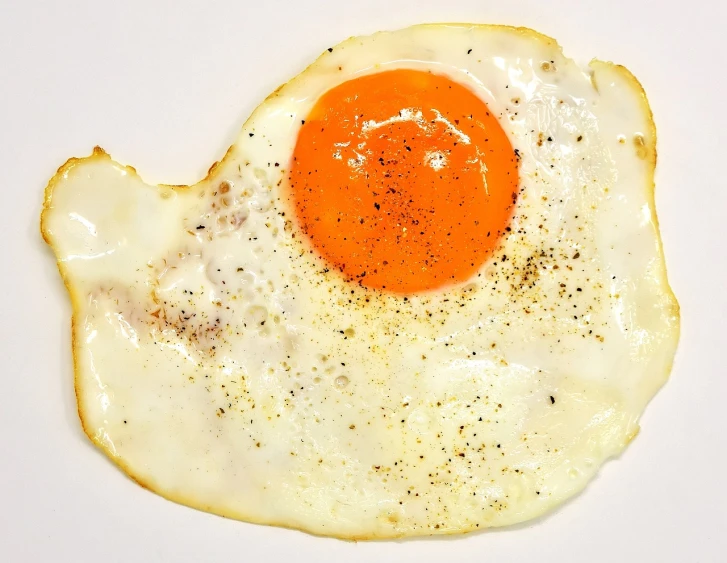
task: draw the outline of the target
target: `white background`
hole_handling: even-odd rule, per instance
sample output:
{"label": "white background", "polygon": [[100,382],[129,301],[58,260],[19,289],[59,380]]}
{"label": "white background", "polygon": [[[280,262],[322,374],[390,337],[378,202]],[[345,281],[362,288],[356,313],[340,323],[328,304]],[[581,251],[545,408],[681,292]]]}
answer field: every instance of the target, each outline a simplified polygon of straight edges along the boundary
{"label": "white background", "polygon": [[[727,366],[727,244],[727,142],[725,2],[705,0],[655,1],[378,0],[134,1],[69,0],[54,2],[0,0],[0,24],[0,290],[0,561],[104,561],[341,561],[450,560],[574,562],[727,562]],[[593,56],[625,64],[644,82],[659,130],[657,200],[670,279],[683,311],[682,337],[671,380],[647,408],[639,437],[617,461],[609,462],[584,493],[549,516],[520,527],[454,539],[354,544],[226,520],[168,502],[130,482],[82,434],[75,410],[69,338],[69,305],[51,254],[41,241],[38,225],[44,185],[66,157],[86,155],[98,143],[120,161],[134,165],[148,182],[189,183],[198,180],[234,139],[246,116],[269,92],[303,68],[324,49],[347,37],[427,21],[495,22],[529,26],[558,39],[568,55],[585,64]]]}

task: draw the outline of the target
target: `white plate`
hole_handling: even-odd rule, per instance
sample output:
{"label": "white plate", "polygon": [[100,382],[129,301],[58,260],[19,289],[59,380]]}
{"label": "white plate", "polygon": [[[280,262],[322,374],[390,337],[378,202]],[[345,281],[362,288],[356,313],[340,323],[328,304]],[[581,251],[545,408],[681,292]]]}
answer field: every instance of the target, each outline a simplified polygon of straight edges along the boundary
{"label": "white plate", "polygon": [[[124,3],[93,0],[52,3],[37,0],[0,5],[0,207],[4,215],[0,281],[0,561],[238,561],[261,560],[318,561],[334,557],[343,561],[448,560],[595,562],[618,561],[726,561],[727,556],[725,467],[727,463],[724,415],[727,393],[726,333],[727,309],[725,242],[727,235],[725,64],[727,41],[720,27],[727,18],[726,4],[707,1],[548,1],[367,0],[174,2],[139,0]],[[52,256],[39,237],[38,222],[44,184],[69,155],[86,155],[98,143],[122,162],[133,164],[148,182],[189,183],[199,179],[235,138],[235,133],[256,103],[329,46],[350,36],[424,21],[468,21],[527,25],[558,39],[568,55],[585,64],[593,56],[625,64],[645,84],[659,131],[657,201],[671,283],[683,309],[682,337],[672,378],[646,410],[640,435],[619,460],[609,462],[583,494],[543,519],[515,528],[450,539],[355,544],[226,520],[165,501],[127,480],[82,434],[75,410],[69,338],[70,307]]]}

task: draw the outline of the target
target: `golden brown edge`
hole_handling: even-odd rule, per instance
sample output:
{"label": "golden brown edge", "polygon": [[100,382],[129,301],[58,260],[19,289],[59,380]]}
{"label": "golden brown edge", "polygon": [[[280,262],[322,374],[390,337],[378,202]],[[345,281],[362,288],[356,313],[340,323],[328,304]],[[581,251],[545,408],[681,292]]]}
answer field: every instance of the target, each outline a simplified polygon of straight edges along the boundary
{"label": "golden brown edge", "polygon": [[[137,475],[101,441],[96,438],[87,424],[80,399],[80,388],[78,368],[78,326],[80,313],[79,298],[74,293],[62,262],[57,260],[59,272],[70,297],[72,309],[71,326],[72,351],[74,371],[74,386],[78,413],[82,428],[87,437],[119,468],[131,479],[139,485],[170,501],[224,517],[255,524],[262,524],[295,530],[318,536],[335,538],[350,541],[380,540],[429,536],[459,535],[488,529],[475,527],[464,529],[444,529],[436,532],[426,529],[409,532],[362,535],[326,533],[300,526],[272,520],[265,520],[230,511],[214,511],[208,506],[185,499],[183,495],[165,491],[156,484]],[[650,169],[647,190],[657,241],[659,258],[664,265],[662,281],[673,303],[677,332],[680,324],[679,304],[668,282],[663,247],[655,205],[656,129],[652,112],[642,85],[630,71],[623,66],[593,59],[591,69],[600,65],[612,68],[620,73],[638,94],[648,115],[651,130],[649,152]],[[54,188],[66,173],[79,164],[98,159],[104,159],[143,180],[132,166],[125,166],[113,161],[110,155],[97,145],[89,157],[69,158],[49,181],[44,191],[44,200],[41,214],[40,229],[43,239],[59,256],[47,224],[47,214],[51,209]],[[555,39],[526,27],[493,24],[434,23],[414,25],[412,29],[443,26],[513,31],[549,45],[562,53],[562,48]],[[236,148],[233,142],[222,158],[211,165],[206,176],[193,185],[176,185],[158,184],[157,187],[183,190],[210,180],[225,162],[232,158]],[[276,89],[259,104],[258,109],[267,100],[279,96],[308,70],[319,66],[327,53],[325,51],[312,63],[289,81]],[[358,39],[351,37],[336,46],[343,46]],[[546,514],[563,502],[559,502],[546,508]],[[624,446],[628,445],[638,432],[638,425],[635,432]],[[257,113],[257,107],[247,119],[246,123]],[[664,380],[668,378],[672,365],[670,364]]]}

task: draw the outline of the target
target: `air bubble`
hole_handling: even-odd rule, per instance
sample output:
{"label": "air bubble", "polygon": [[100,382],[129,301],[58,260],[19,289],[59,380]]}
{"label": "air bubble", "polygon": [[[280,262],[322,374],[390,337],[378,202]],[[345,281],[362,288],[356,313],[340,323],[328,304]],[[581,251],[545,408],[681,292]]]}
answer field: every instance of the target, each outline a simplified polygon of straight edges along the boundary
{"label": "air bubble", "polygon": [[260,196],[253,199],[249,202],[250,208],[256,211],[261,213],[265,213],[269,211],[272,207],[273,203],[271,199],[267,197]]}
{"label": "air bubble", "polygon": [[254,176],[258,181],[261,187],[267,190],[270,190],[269,180],[267,174],[265,170],[260,168],[254,168]]}
{"label": "air bubble", "polygon": [[255,281],[255,279],[254,275],[248,272],[244,272],[239,275],[240,282],[244,285],[253,285]]}
{"label": "air bubble", "polygon": [[221,278],[221,274],[218,270],[218,265],[215,261],[211,261],[206,264],[205,269],[205,274],[208,280],[212,283],[216,285],[220,285]]}
{"label": "air bubble", "polygon": [[[399,523],[400,519],[400,515],[393,511],[383,511],[378,517],[379,522],[385,525],[390,525],[395,526]],[[386,482],[386,479],[382,479],[383,482]]]}
{"label": "air bubble", "polygon": [[268,312],[266,308],[262,306],[257,305],[253,305],[247,309],[245,316],[246,321],[248,325],[252,324],[254,326],[264,326],[264,324],[268,318]]}
{"label": "air bubble", "polygon": [[340,388],[345,388],[349,383],[349,378],[346,376],[341,375],[343,376],[338,376],[334,381],[335,385]]}
{"label": "air bubble", "polygon": [[638,158],[643,160],[647,158],[649,152],[646,143],[644,136],[641,134],[635,134],[633,140],[633,142],[636,150],[636,154]]}
{"label": "air bubble", "polygon": [[245,209],[237,212],[230,217],[230,223],[234,229],[238,229],[247,219],[248,213]]}

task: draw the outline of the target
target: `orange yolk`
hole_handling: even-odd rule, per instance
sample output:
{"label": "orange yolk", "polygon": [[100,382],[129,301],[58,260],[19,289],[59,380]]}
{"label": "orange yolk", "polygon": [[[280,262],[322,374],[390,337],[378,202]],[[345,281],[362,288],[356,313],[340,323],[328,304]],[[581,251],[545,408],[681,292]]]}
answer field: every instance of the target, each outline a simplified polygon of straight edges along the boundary
{"label": "orange yolk", "polygon": [[518,158],[498,120],[489,111],[487,105],[470,90],[448,78],[428,72],[399,69],[359,77],[338,85],[321,96],[299,130],[290,170],[290,190],[299,225],[315,249],[348,279],[367,287],[403,294],[421,292],[468,280],[488,258],[508,224],[518,193]]}

